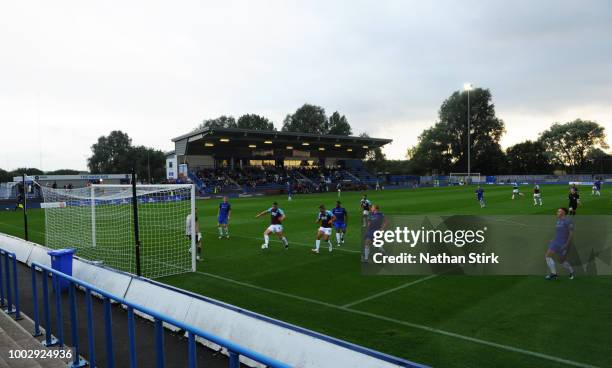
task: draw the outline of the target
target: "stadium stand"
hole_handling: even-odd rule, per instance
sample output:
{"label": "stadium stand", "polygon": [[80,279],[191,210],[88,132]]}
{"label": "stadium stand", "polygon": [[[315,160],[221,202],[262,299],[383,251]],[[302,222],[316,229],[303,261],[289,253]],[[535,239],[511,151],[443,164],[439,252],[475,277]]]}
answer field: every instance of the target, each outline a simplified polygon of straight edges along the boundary
{"label": "stadium stand", "polygon": [[[376,184],[376,179],[361,180],[354,174],[349,171],[335,168],[314,167],[292,168],[270,166],[248,167],[231,169],[227,168],[218,168],[214,169],[204,168],[198,168],[191,170],[189,176],[198,187],[200,194],[206,195],[236,192],[247,193],[262,191],[286,191],[289,185],[294,193],[306,193],[334,191],[339,182],[344,190],[363,189],[369,184]],[[360,174],[372,178],[376,177],[364,170]]]}
{"label": "stadium stand", "polygon": [[[287,190],[289,185],[294,192],[320,192],[335,189],[338,183],[342,183],[344,190],[357,189],[375,185],[377,181],[376,176],[365,169],[362,161],[369,150],[388,144],[392,140],[376,138],[311,134],[303,133],[233,129],[201,129],[173,139],[175,146],[175,150],[167,154],[167,179],[171,182],[190,180],[195,183],[201,196],[223,193],[280,192]],[[180,166],[184,166],[182,175]]]}

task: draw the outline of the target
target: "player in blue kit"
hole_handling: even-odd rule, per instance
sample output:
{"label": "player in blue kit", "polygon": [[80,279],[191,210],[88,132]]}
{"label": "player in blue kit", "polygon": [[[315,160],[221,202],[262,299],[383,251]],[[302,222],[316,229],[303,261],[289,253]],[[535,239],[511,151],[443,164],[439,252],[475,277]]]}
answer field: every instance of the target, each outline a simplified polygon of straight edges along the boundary
{"label": "player in blue kit", "polygon": [[[367,263],[369,259],[370,251],[374,237],[374,233],[379,230],[384,230],[387,226],[387,220],[385,217],[384,213],[381,212],[378,204],[372,204],[371,207],[371,211],[369,215],[364,238],[364,251],[362,259],[363,262]],[[380,251],[384,253],[384,249],[380,246]]]}
{"label": "player in blue kit", "polygon": [[261,247],[263,249],[268,249],[269,245],[269,236],[272,232],[277,235],[284,245],[285,249],[288,249],[288,239],[284,236],[282,223],[286,217],[283,210],[279,208],[277,202],[273,202],[272,207],[257,214],[256,218],[269,213],[271,217],[271,223],[268,228],[264,232],[264,242]]}
{"label": "player in blue kit", "polygon": [[550,272],[545,278],[548,280],[553,280],[557,278],[556,266],[553,257],[556,254],[559,258],[559,262],[563,267],[569,271],[569,278],[574,280],[574,271],[571,265],[567,260],[567,256],[574,229],[574,225],[567,216],[569,211],[565,208],[558,208],[557,213],[556,229],[554,239],[550,242],[545,255],[545,259]]}
{"label": "player in blue kit", "polygon": [[601,182],[600,180],[596,180],[593,184],[592,191],[592,195],[595,195],[600,196],[601,194]]}
{"label": "player in blue kit", "polygon": [[224,196],[223,201],[219,204],[218,213],[218,223],[219,239],[222,239],[224,237],[229,240],[229,230],[228,226],[231,214],[231,206],[228,201],[228,197]]}
{"label": "player in blue kit", "polygon": [[481,186],[478,186],[477,190],[475,192],[477,196],[477,200],[479,201],[481,209],[485,207],[484,195],[484,191]]}
{"label": "player in blue kit", "polygon": [[315,248],[311,250],[314,253],[319,253],[320,244],[322,239],[326,241],[328,245],[329,252],[332,252],[333,248],[330,238],[332,231],[332,225],[336,218],[331,211],[326,210],[324,205],[320,205],[319,210],[320,210],[316,221],[320,226],[317,233],[315,244]]}
{"label": "player in blue kit", "polygon": [[335,216],[334,227],[336,232],[337,246],[339,246],[344,243],[344,239],[346,232],[346,225],[348,221],[348,214],[345,208],[342,207],[340,201],[336,201],[336,206],[332,210],[333,215]]}

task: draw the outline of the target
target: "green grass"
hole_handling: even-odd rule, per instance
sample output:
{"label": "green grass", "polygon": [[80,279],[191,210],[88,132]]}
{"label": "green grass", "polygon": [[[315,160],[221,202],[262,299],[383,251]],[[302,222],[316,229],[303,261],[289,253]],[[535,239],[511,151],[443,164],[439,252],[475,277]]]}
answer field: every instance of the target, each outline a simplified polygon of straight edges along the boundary
{"label": "green grass", "polygon": [[[438,276],[349,307],[345,305],[417,280],[424,276],[366,276],[361,274],[360,253],[360,217],[358,213],[359,193],[344,193],[342,199],[350,215],[347,243],[330,254],[326,250],[318,255],[310,253],[317,227],[315,221],[318,204],[324,203],[331,207],[336,198],[335,193],[297,196],[291,203],[284,197],[263,197],[232,200],[231,239],[217,240],[215,221],[218,200],[199,201],[198,208],[204,239],[204,261],[198,264],[198,272],[164,278],[160,281],[313,330],[424,364],[440,367],[563,367],[574,363],[603,367],[612,367],[612,277],[580,277],[572,281],[562,278],[556,282],[545,282],[541,276]],[[556,207],[567,205],[567,186],[543,186],[544,207],[533,207],[529,192],[520,200],[510,201],[511,189],[506,187],[486,187],[487,208],[480,209],[474,197],[474,188],[462,187],[370,192],[371,201],[381,204],[384,214],[487,214],[496,215],[553,214]],[[262,233],[268,223],[268,217],[254,218],[256,213],[268,207],[276,199],[287,215],[284,226],[291,248],[285,251],[276,240],[267,251],[261,251]],[[600,198],[593,198],[584,186],[579,214],[611,214],[612,198],[606,191]],[[0,212],[0,231],[22,237],[22,218],[20,213]],[[32,241],[44,243],[44,216],[42,211],[32,210],[29,217]]]}

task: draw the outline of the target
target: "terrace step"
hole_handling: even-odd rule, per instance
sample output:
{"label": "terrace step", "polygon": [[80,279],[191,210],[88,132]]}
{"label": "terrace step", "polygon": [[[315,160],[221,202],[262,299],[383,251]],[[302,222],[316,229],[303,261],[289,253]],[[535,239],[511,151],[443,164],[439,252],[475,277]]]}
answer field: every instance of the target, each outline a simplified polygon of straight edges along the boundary
{"label": "terrace step", "polygon": [[301,179],[306,181],[307,182],[312,185],[314,185],[314,182],[309,178],[305,175],[303,174],[298,170],[295,171]]}
{"label": "terrace step", "polygon": [[44,347],[35,337],[10,316],[0,311],[0,367],[23,368],[62,368],[66,367],[66,362],[60,359],[44,358],[36,358],[32,359],[28,358],[10,359],[9,350],[49,350],[49,348]]}
{"label": "terrace step", "polygon": [[361,181],[361,179],[349,171],[348,170],[344,170],[344,173],[348,174],[346,175],[352,178],[352,180],[356,182],[356,183],[360,183]]}
{"label": "terrace step", "polygon": [[6,361],[0,356],[0,368],[10,368],[10,367]]}

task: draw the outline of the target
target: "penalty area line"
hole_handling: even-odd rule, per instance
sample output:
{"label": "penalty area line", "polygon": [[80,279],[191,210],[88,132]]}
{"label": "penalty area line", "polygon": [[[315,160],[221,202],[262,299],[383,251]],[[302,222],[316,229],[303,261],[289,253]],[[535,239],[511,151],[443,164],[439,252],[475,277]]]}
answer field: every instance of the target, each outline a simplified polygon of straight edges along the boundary
{"label": "penalty area line", "polygon": [[405,326],[436,334],[454,338],[511,352],[525,355],[580,368],[600,368],[596,366],[579,362],[516,347],[472,337],[423,325],[400,320],[350,308],[329,303],[267,288],[236,280],[226,277],[206,272],[196,271],[195,273],[245,287],[302,301],[327,307],[380,320]]}

